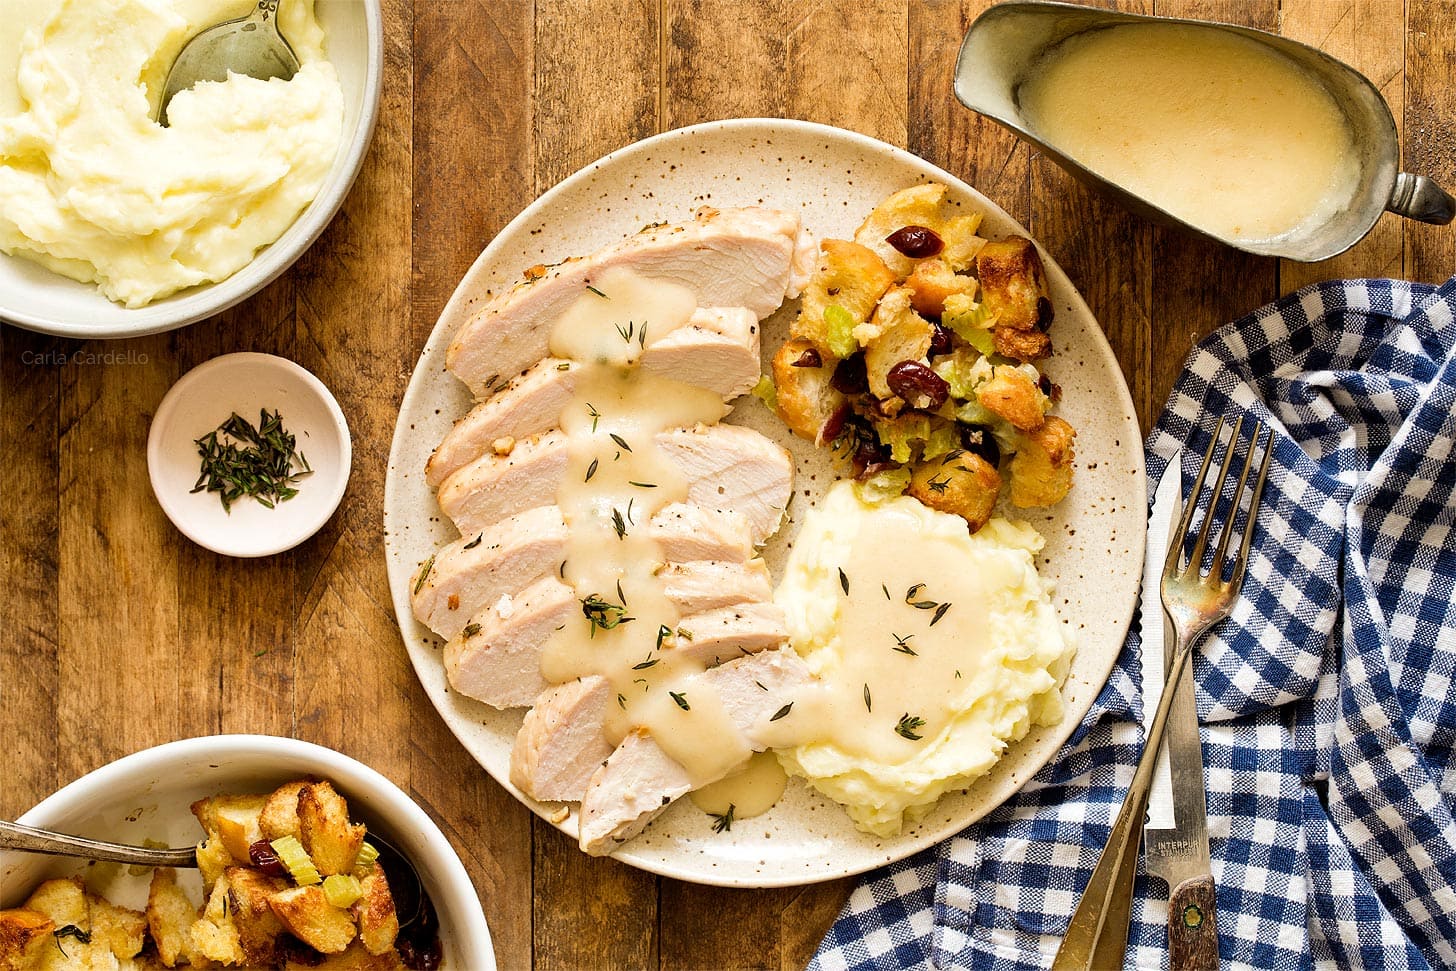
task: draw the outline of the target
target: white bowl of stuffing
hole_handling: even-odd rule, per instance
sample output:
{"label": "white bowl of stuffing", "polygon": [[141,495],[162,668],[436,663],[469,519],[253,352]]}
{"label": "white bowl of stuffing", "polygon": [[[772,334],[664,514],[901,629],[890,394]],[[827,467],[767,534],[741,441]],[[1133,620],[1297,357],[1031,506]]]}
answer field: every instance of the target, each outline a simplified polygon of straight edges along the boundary
{"label": "white bowl of stuffing", "polygon": [[[404,792],[373,769],[330,749],[287,737],[231,735],[186,739],[143,750],[93,771],[58,791],[18,819],[21,824],[115,842],[174,847],[197,845],[198,869],[155,869],[10,852],[0,854],[0,967],[21,971],[112,966],[147,968],[218,966],[370,971],[407,967],[494,971],[492,943],[477,894],[459,858],[439,828]],[[385,873],[391,847],[405,856],[419,875],[428,904],[416,909],[404,897],[407,881]]]}

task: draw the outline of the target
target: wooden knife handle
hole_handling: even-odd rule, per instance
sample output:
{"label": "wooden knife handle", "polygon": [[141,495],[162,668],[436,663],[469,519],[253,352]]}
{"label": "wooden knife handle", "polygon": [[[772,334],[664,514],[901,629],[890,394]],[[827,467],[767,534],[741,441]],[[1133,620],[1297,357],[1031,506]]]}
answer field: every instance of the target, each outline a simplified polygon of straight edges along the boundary
{"label": "wooden knife handle", "polygon": [[1170,957],[1170,971],[1215,971],[1219,966],[1219,950],[1216,911],[1216,892],[1212,877],[1206,876],[1185,881],[1173,890],[1170,896],[1168,930]]}

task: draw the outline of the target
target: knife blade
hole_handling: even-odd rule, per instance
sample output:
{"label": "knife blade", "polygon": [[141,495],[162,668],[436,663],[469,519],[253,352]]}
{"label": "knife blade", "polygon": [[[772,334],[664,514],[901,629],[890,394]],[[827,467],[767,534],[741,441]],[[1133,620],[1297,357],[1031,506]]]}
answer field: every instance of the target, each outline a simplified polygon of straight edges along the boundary
{"label": "knife blade", "polygon": [[[1192,664],[1185,664],[1176,685],[1162,685],[1162,675],[1177,638],[1161,607],[1160,586],[1161,563],[1150,563],[1144,581],[1143,616],[1144,688],[1151,674],[1156,680],[1156,693],[1145,692],[1145,713],[1155,709],[1162,690],[1174,691],[1144,832],[1146,867],[1149,873],[1163,877],[1170,884],[1168,927],[1171,971],[1216,969],[1218,965],[1217,926],[1207,827],[1203,757],[1197,715]],[[1173,458],[1157,490],[1149,528],[1149,548],[1168,549],[1177,538],[1167,536],[1182,512],[1180,455]],[[1156,603],[1158,610],[1146,609]]]}

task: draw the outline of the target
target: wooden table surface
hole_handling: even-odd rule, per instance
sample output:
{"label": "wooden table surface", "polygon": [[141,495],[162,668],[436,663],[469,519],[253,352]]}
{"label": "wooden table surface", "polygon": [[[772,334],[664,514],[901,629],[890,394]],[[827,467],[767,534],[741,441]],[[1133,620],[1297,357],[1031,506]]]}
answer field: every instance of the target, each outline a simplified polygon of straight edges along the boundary
{"label": "wooden table surface", "polygon": [[[0,328],[0,735],[10,753],[0,786],[0,815],[11,818],[78,775],[135,750],[177,738],[233,731],[296,735],[355,755],[407,788],[448,833],[474,876],[504,969],[802,967],[852,886],[847,880],[799,889],[741,891],[696,887],[582,855],[573,843],[530,815],[477,767],[444,727],[412,675],[390,607],[380,527],[386,457],[399,401],[421,346],[458,279],[495,232],[537,195],[603,153],[664,130],[730,116],[781,116],[841,125],[905,147],[969,181],[1022,221],[1079,285],[1117,352],[1145,428],[1168,392],[1191,342],[1214,327],[1307,282],[1343,276],[1391,276],[1437,282],[1456,270],[1456,232],[1385,218],[1355,250],[1325,264],[1301,265],[1246,256],[1151,225],[1080,188],[1035,151],[958,106],[949,92],[957,44],[983,0],[579,0],[386,0],[384,95],[372,152],[341,214],[291,271],[256,297],[215,319],[171,334],[118,342],[72,342]],[[317,537],[289,553],[258,561],[224,559],[190,544],[165,519],[148,486],[144,447],[150,418],[167,388],[191,366],[237,349],[280,353],[313,370],[336,392],[354,433],[355,470],[341,510]],[[1404,168],[1456,186],[1456,8],[1443,0],[1147,0],[1118,4],[1122,9],[1238,22],[1311,42],[1363,70],[1385,94],[1403,131]]]}

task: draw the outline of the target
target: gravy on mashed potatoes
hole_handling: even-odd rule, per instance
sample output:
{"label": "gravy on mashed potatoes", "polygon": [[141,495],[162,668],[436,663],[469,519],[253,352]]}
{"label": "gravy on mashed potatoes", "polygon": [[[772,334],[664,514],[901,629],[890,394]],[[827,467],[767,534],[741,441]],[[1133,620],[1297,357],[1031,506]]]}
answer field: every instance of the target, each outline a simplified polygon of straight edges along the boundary
{"label": "gravy on mashed potatoes", "polygon": [[1058,618],[1032,558],[1044,542],[1031,526],[996,518],[972,536],[962,518],[931,509],[906,495],[870,504],[850,481],[834,484],[799,532],[774,599],[786,610],[791,642],[818,678],[773,727],[780,735],[779,757],[785,768],[842,805],[860,828],[883,837],[900,832],[905,820],[916,821],[945,791],[963,788],[990,770],[1010,743],[1023,738],[1032,725],[1055,725],[1062,717],[1061,687],[1076,648],[1071,634]]}
{"label": "gravy on mashed potatoes", "polygon": [[342,135],[343,99],[337,75],[325,56],[323,31],[314,17],[312,0],[283,0],[278,14],[281,29],[302,64],[293,79],[264,81],[238,75],[179,93],[170,104],[168,129],[150,120],[168,71],[184,43],[205,27],[249,14],[255,0],[0,0],[0,160],[0,251],[29,259],[82,282],[94,282],[110,300],[135,308],[191,286],[225,279],[249,263],[259,249],[277,240],[316,195],[332,164]]}

